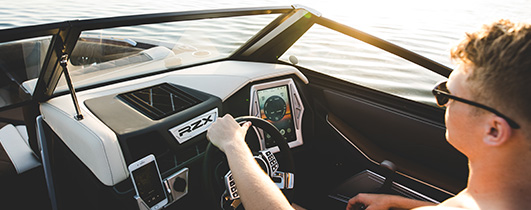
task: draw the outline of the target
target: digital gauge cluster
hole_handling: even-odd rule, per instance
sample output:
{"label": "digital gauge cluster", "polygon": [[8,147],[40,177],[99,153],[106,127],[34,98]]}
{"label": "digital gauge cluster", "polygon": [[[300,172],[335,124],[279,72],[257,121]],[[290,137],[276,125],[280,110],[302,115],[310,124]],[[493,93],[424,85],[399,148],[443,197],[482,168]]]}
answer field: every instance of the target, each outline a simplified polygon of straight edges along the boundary
{"label": "digital gauge cluster", "polygon": [[[266,119],[273,121],[278,121],[282,119],[286,116],[287,107],[289,107],[289,106],[286,101],[282,97],[275,95],[265,98],[265,96],[260,96],[260,91],[259,94],[259,101],[265,101],[263,104],[263,108],[262,109]],[[280,87],[285,90],[286,86]],[[285,91],[281,92],[282,93]]]}
{"label": "digital gauge cluster", "polygon": [[[287,79],[266,83],[259,84],[251,86],[251,104],[250,115],[264,119],[275,125],[289,145],[291,147],[302,145],[301,126],[302,115],[304,110],[303,106],[295,85],[291,79]],[[265,134],[261,131],[257,131],[261,140],[261,149],[270,148],[274,151],[278,150],[276,143],[268,134]]]}

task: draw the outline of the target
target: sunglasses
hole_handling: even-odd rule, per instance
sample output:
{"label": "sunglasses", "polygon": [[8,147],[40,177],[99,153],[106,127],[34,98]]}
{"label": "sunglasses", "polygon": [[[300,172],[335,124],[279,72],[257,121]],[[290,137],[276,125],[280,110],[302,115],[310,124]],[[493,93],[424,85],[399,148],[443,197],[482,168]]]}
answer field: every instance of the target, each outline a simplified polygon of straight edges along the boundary
{"label": "sunglasses", "polygon": [[450,93],[446,85],[448,81],[444,81],[437,83],[437,84],[432,91],[432,93],[435,97],[438,105],[442,107],[446,105],[449,101],[451,99],[465,103],[474,106],[478,107],[493,113],[502,118],[505,119],[512,128],[517,129],[521,127],[517,124],[517,123],[501,113],[493,108],[487,106],[482,104],[465,99],[452,95]]}

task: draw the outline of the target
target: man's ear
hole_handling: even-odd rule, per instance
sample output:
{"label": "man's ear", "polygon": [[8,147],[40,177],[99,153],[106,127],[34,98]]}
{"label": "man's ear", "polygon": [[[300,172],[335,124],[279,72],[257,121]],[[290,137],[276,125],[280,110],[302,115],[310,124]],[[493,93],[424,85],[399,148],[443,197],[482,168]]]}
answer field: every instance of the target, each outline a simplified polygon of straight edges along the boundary
{"label": "man's ear", "polygon": [[506,120],[498,116],[493,116],[493,117],[489,119],[487,124],[485,127],[484,136],[483,140],[487,145],[494,146],[499,146],[503,144],[508,141],[508,140],[512,134],[512,131],[510,126]]}

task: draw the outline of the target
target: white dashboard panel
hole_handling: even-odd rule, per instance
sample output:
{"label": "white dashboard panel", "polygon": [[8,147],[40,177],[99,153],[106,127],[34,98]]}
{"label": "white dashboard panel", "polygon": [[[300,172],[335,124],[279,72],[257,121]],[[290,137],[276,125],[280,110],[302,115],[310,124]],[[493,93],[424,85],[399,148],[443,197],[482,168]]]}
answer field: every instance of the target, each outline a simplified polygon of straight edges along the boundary
{"label": "white dashboard panel", "polygon": [[211,94],[225,100],[249,83],[255,81],[293,74],[299,77],[303,82],[308,83],[307,78],[294,67],[286,65],[260,63],[236,61],[222,61],[152,76],[77,92],[77,96],[84,119],[79,121],[73,119],[76,113],[70,95],[59,96],[41,104],[40,109],[45,121],[73,152],[95,175],[101,182],[108,186],[112,186],[127,178],[129,174],[126,165],[118,140],[114,132],[93,114],[83,103],[87,100],[108,95],[126,92],[151,86],[162,83],[171,83],[181,85]]}

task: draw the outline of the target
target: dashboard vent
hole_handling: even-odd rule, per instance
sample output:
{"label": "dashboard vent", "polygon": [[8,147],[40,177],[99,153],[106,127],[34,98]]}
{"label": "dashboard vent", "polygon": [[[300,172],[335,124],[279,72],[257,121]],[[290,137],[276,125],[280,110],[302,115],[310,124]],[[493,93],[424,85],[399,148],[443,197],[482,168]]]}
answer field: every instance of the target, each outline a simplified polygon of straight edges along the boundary
{"label": "dashboard vent", "polygon": [[158,120],[170,115],[186,109],[200,103],[202,101],[187,93],[172,85],[167,83],[164,83],[159,85],[121,94],[118,95],[118,98],[145,115],[154,120]]}

